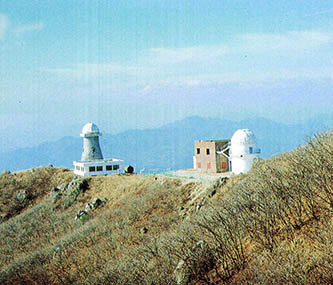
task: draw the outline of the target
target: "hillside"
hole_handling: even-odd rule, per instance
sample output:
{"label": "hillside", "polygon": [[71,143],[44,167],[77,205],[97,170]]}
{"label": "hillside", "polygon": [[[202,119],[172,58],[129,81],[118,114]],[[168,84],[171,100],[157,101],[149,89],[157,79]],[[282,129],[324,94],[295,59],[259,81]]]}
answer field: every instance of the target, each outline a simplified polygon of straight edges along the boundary
{"label": "hillside", "polygon": [[[204,139],[219,139],[230,138],[235,131],[240,128],[249,128],[255,133],[259,145],[262,150],[262,159],[284,152],[289,151],[304,143],[313,133],[325,130],[333,126],[314,122],[305,122],[301,125],[285,125],[262,118],[250,119],[238,122],[217,119],[197,117],[190,117],[156,129],[138,130],[132,130],[116,134],[104,134],[101,138],[101,145],[104,156],[124,159],[126,164],[134,165],[137,170],[143,169],[147,172],[151,173],[163,171],[170,169],[184,169],[192,167],[193,145],[195,140]],[[0,153],[0,171],[7,170],[13,171],[51,164],[55,166],[71,168],[73,160],[81,158],[82,142],[78,129],[77,137],[65,137],[57,141],[43,143],[37,146]]]}
{"label": "hillside", "polygon": [[[40,167],[15,173],[3,172],[0,176],[0,284],[203,284],[210,283],[287,284],[328,284],[333,282],[333,218],[333,131],[319,135],[294,151],[266,160],[258,159],[249,173],[209,182],[170,178],[160,175],[114,175],[103,177],[79,178],[66,168]],[[74,219],[79,210],[83,210],[95,198],[101,199],[86,214]]]}

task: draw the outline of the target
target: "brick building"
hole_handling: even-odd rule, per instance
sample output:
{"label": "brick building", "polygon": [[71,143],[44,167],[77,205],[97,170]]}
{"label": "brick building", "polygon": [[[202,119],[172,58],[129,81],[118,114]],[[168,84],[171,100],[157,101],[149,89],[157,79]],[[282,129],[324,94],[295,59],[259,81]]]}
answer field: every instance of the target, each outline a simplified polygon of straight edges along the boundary
{"label": "brick building", "polygon": [[195,141],[195,155],[193,158],[194,169],[200,172],[213,173],[220,173],[229,171],[229,156],[230,140],[213,140],[205,141],[199,140],[201,141]]}

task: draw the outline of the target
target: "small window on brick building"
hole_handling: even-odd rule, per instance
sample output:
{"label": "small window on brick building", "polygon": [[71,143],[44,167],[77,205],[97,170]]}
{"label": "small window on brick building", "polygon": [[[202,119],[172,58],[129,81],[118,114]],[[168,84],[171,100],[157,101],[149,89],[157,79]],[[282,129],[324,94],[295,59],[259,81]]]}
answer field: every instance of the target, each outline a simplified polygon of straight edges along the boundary
{"label": "small window on brick building", "polygon": [[96,167],[97,171],[102,171],[103,169],[103,167],[102,166],[98,166]]}
{"label": "small window on brick building", "polygon": [[201,163],[199,161],[197,164],[197,168],[201,168]]}
{"label": "small window on brick building", "polygon": [[106,169],[107,171],[111,171],[112,169],[112,165],[106,165]]}
{"label": "small window on brick building", "polygon": [[210,155],[210,149],[208,147],[206,150],[206,154],[209,155]]}
{"label": "small window on brick building", "polygon": [[89,172],[95,172],[95,166],[90,166],[89,168]]}
{"label": "small window on brick building", "polygon": [[223,169],[227,168],[227,164],[224,160],[222,163],[221,161],[221,168]]}
{"label": "small window on brick building", "polygon": [[113,170],[118,170],[119,169],[119,165],[113,165]]}
{"label": "small window on brick building", "polygon": [[211,163],[209,162],[207,162],[207,169],[210,169],[211,167]]}
{"label": "small window on brick building", "polygon": [[196,151],[197,154],[200,154],[200,148],[197,148]]}

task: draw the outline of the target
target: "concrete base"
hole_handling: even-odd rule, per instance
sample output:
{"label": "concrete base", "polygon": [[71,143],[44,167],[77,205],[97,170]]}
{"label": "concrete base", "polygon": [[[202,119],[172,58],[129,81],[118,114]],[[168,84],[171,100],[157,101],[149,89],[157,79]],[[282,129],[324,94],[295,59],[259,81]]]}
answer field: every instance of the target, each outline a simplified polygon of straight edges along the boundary
{"label": "concrete base", "polygon": [[227,177],[228,178],[232,175],[234,175],[230,172],[218,173],[208,173],[198,172],[197,170],[189,169],[183,169],[185,170],[180,170],[172,171],[164,173],[164,175],[174,177],[184,178],[202,181],[208,181],[215,180],[219,178]]}
{"label": "concrete base", "polygon": [[99,159],[101,160],[79,161],[75,161],[73,162],[74,168],[74,174],[76,174],[82,176],[96,176],[112,174],[119,174],[123,169],[122,170],[123,166],[122,167],[123,160],[117,159]]}

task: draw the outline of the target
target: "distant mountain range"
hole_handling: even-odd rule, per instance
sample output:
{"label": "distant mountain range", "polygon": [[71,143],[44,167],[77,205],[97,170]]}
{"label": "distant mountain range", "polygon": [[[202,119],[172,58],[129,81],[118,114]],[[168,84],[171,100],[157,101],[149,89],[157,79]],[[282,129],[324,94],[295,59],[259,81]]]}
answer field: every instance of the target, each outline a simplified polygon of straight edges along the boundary
{"label": "distant mountain range", "polygon": [[[257,138],[258,146],[262,149],[261,157],[265,158],[294,149],[316,133],[329,129],[333,126],[315,121],[310,121],[295,125],[288,125],[261,118],[250,119],[237,122],[225,120],[192,116],[155,129],[137,130],[131,130],[115,134],[103,134],[100,141],[105,159],[111,157],[124,159],[126,164],[132,164],[137,171],[144,168],[146,172],[158,172],[173,169],[183,169],[192,167],[192,159],[195,140],[221,139],[230,138],[237,129],[244,128],[252,129]],[[13,151],[0,153],[0,171],[6,170],[15,171],[45,165],[62,166],[72,168],[72,161],[81,158],[82,140],[79,136],[71,137],[66,136],[56,141],[42,143],[35,147],[17,149]]]}

